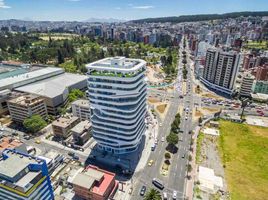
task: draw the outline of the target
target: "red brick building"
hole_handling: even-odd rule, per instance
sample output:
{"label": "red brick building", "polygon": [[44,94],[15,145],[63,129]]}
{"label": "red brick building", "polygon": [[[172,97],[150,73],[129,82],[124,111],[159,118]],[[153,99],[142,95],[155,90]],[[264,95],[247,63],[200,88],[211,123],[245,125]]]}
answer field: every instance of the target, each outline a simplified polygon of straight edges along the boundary
{"label": "red brick building", "polygon": [[262,66],[257,68],[256,73],[256,80],[260,80],[267,81],[268,79],[268,64],[266,64]]}

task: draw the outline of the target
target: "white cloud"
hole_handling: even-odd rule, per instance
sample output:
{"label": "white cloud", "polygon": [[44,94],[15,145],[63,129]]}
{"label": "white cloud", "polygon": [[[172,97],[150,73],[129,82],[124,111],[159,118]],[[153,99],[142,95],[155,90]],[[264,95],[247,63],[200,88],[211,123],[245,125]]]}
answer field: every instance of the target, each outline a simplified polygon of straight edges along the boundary
{"label": "white cloud", "polygon": [[11,8],[11,7],[6,5],[4,1],[5,0],[0,0],[0,10],[1,8],[6,9]]}
{"label": "white cloud", "polygon": [[151,9],[155,7],[150,5],[146,5],[144,6],[133,6],[134,9]]}
{"label": "white cloud", "polygon": [[121,10],[121,7],[115,7],[116,10]]}

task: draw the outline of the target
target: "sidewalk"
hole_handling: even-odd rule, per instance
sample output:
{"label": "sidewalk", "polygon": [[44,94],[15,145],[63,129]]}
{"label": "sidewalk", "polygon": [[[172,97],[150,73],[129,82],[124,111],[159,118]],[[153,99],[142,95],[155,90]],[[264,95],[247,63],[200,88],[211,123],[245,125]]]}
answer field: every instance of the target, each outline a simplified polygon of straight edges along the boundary
{"label": "sidewalk", "polygon": [[135,184],[140,180],[135,175],[144,169],[144,168],[147,164],[149,157],[151,153],[151,147],[154,143],[158,135],[158,123],[156,118],[155,120],[153,116],[150,112],[150,116],[152,120],[152,124],[150,128],[145,132],[146,139],[145,140],[145,145],[143,150],[138,164],[136,167],[135,172],[132,178],[124,183],[124,191],[118,190],[117,194],[116,192],[115,200],[129,200],[131,199]]}
{"label": "sidewalk", "polygon": [[189,179],[187,179],[186,184],[186,190],[185,194],[188,200],[192,200],[193,198],[194,192],[193,194],[194,182],[195,181],[197,174],[197,167],[198,167],[195,161],[196,157],[196,147],[197,137],[199,133],[200,129],[200,128],[198,125],[195,130],[195,132],[193,136],[192,137],[194,140],[192,147],[193,149],[192,153],[190,154],[192,157],[192,161],[188,163],[191,164],[192,168],[192,171],[187,175],[191,177],[190,181]]}

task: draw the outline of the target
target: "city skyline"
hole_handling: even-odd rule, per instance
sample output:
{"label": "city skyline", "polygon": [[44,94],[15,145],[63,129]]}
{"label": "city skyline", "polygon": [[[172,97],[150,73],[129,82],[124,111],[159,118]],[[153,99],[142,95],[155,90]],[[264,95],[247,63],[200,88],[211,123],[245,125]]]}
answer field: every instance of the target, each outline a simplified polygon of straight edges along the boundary
{"label": "city skyline", "polygon": [[[129,20],[145,18],[174,16],[198,14],[220,14],[229,12],[250,11],[265,11],[268,7],[268,2],[264,0],[251,1],[249,0],[237,0],[233,1],[229,0],[225,1],[223,6],[219,6],[220,1],[205,0],[201,2],[196,0],[187,1],[183,0],[178,1],[170,0],[168,4],[163,0],[140,0],[134,1],[130,0],[122,1],[110,1],[106,0],[102,1],[90,0],[52,0],[42,1],[24,0],[20,1],[14,0],[0,0],[0,19],[15,19],[30,20],[43,21],[47,20],[52,21],[87,21],[92,18],[103,19],[110,19]],[[74,13],[80,13],[78,15]]]}

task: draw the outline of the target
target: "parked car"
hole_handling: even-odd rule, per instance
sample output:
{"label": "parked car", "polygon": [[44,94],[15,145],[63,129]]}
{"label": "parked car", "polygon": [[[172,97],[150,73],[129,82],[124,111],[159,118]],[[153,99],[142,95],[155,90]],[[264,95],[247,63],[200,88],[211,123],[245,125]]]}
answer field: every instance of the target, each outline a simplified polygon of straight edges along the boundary
{"label": "parked car", "polygon": [[40,140],[36,140],[35,142],[36,144],[40,144],[42,142]]}
{"label": "parked car", "polygon": [[71,158],[73,158],[73,160],[79,160],[79,156],[75,155]]}
{"label": "parked car", "polygon": [[75,154],[76,153],[70,152],[68,152],[68,155],[73,157]]}
{"label": "parked car", "polygon": [[30,136],[28,135],[24,135],[24,139],[26,140],[30,140]]}
{"label": "parked car", "polygon": [[163,195],[163,200],[168,200],[168,197],[166,192],[164,192]]}
{"label": "parked car", "polygon": [[146,191],[146,186],[143,185],[141,188],[140,192],[140,196],[144,196],[144,195]]}
{"label": "parked car", "polygon": [[148,162],[148,166],[152,166],[154,162],[155,161],[151,160]]}
{"label": "parked car", "polygon": [[177,191],[173,191],[173,195],[172,196],[173,200],[176,200],[177,198]]}

